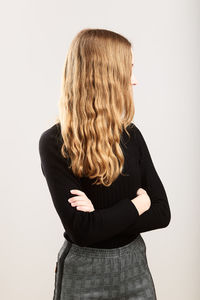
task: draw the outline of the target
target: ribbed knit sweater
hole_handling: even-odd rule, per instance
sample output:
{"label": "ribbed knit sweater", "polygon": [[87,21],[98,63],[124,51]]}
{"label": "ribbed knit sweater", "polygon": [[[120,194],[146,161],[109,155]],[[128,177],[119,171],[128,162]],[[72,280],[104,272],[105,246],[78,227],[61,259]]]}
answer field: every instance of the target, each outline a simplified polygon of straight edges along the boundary
{"label": "ribbed knit sweater", "polygon": [[[121,136],[120,145],[124,155],[125,160],[123,172],[129,175],[127,176],[119,175],[117,179],[108,187],[101,185],[91,185],[96,180],[85,177],[80,178],[74,175],[71,169],[68,168],[68,160],[63,157],[60,152],[63,141],[60,128],[60,124],[58,123],[45,130],[41,135],[39,139],[39,151],[41,162],[41,168],[46,180],[53,204],[63,226],[64,230],[63,236],[71,242],[82,246],[98,248],[114,248],[123,246],[131,242],[137,237],[139,233],[166,227],[170,223],[171,215],[167,194],[156,170],[143,135],[135,123],[131,123],[127,128],[130,135],[130,139],[124,130]],[[86,212],[78,210],[69,203],[67,199],[77,195],[70,193],[70,189],[77,189],[83,191],[91,201],[95,210],[92,212]],[[131,200],[137,196],[136,192],[140,187],[146,190],[151,200],[151,205],[149,209],[140,215]]]}

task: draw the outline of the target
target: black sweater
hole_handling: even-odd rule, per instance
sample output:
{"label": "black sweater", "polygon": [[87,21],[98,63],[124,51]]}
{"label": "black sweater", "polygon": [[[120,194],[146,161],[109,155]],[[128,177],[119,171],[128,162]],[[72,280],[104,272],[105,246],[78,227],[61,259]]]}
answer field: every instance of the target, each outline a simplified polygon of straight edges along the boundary
{"label": "black sweater", "polygon": [[[129,176],[124,176],[120,174],[110,187],[106,187],[102,185],[90,185],[96,180],[85,177],[80,178],[74,175],[70,168],[69,170],[67,160],[63,157],[60,152],[63,140],[60,132],[60,124],[55,124],[42,133],[39,140],[39,149],[42,171],[46,179],[51,198],[65,230],[63,235],[67,240],[80,246],[84,246],[98,248],[114,248],[123,246],[131,242],[137,237],[139,233],[166,227],[169,223],[171,219],[171,214],[166,192],[155,168],[145,141],[141,132],[135,124],[131,123],[127,128],[130,134],[130,140],[124,130],[121,136],[120,145],[125,157],[123,173],[128,173]],[[83,191],[92,202],[95,210],[92,212],[87,212],[79,211],[66,200],[77,195],[70,193],[70,189],[77,189]],[[151,200],[151,205],[149,210],[140,215],[131,200],[136,197],[136,191],[141,187],[146,190]]]}

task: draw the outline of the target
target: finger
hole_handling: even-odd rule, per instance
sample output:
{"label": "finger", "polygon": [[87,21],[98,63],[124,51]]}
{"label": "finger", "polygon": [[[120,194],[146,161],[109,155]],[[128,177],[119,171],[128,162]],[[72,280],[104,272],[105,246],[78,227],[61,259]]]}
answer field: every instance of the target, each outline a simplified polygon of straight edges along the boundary
{"label": "finger", "polygon": [[146,191],[142,188],[140,188],[138,189],[136,194],[139,195],[146,193]]}
{"label": "finger", "polygon": [[141,189],[141,188],[137,190],[136,195],[138,195],[142,194]]}
{"label": "finger", "polygon": [[89,206],[89,203],[82,201],[76,200],[78,201],[75,201],[71,203],[70,202],[71,206],[79,206],[77,205],[85,206]]}
{"label": "finger", "polygon": [[69,191],[73,194],[81,195],[85,195],[85,193],[83,191],[79,190],[78,190],[74,189],[76,190],[71,190]]}
{"label": "finger", "polygon": [[87,198],[83,196],[76,196],[74,197],[68,198],[68,202],[72,203],[76,201],[83,201],[88,202],[89,201],[88,198]]}
{"label": "finger", "polygon": [[90,212],[91,208],[92,207],[80,205],[76,207],[77,210],[86,212]]}

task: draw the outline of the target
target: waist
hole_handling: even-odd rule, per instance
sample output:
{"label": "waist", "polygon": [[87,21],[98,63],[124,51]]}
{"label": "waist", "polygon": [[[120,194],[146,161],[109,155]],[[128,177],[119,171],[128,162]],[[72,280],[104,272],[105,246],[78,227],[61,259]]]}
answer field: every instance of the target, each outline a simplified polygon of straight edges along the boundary
{"label": "waist", "polygon": [[78,245],[70,242],[71,241],[66,241],[66,243],[69,243],[71,247],[70,248],[70,253],[78,256],[101,257],[106,257],[121,256],[132,251],[134,251],[142,248],[146,248],[145,242],[144,241],[141,235],[139,234],[134,240],[129,243],[125,245],[120,247],[107,249],[105,248],[101,248],[83,247]]}
{"label": "waist", "polygon": [[[122,233],[107,240],[102,241],[97,243],[90,243],[92,244],[86,247],[95,248],[100,248],[109,249],[118,248],[126,245],[130,243],[134,240],[136,239],[139,234],[140,233],[136,232],[129,234],[129,232],[122,232]],[[74,243],[68,235],[66,231],[65,231],[63,235],[65,239],[71,243]],[[80,246],[79,243],[78,245]]]}

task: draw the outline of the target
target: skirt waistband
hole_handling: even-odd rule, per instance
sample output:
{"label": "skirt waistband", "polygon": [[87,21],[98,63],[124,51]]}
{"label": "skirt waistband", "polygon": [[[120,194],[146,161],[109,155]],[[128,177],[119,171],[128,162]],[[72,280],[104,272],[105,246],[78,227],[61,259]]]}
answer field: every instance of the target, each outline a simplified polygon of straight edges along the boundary
{"label": "skirt waistband", "polygon": [[70,242],[66,240],[65,242],[66,244],[70,244],[70,253],[75,255],[80,256],[99,257],[108,257],[119,256],[123,255],[132,251],[143,248],[145,251],[146,247],[145,243],[141,235],[139,234],[133,241],[128,244],[121,247],[108,249],[102,248],[82,247],[76,244]]}

